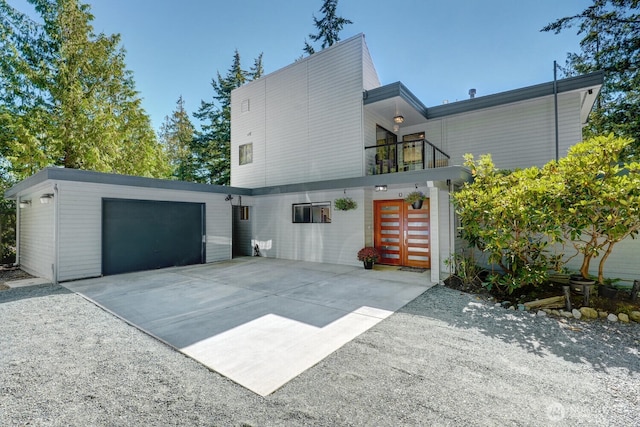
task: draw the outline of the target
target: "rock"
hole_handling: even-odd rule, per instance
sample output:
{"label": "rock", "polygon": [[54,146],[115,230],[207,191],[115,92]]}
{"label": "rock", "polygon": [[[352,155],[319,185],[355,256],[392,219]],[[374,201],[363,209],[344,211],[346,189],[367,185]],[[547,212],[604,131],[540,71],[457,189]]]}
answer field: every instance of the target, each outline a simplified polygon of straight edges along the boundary
{"label": "rock", "polygon": [[554,309],[552,310],[551,310],[550,314],[554,315],[555,316],[560,316],[561,314],[559,310]]}
{"label": "rock", "polygon": [[635,321],[636,322],[640,323],[640,311],[632,311],[629,316],[631,320]]}
{"label": "rock", "polygon": [[574,318],[579,319],[582,317],[582,313],[577,309],[573,309],[571,312]]}
{"label": "rock", "polygon": [[562,310],[563,311],[560,311],[561,316],[568,318],[572,318],[573,316],[574,315],[570,312]]}
{"label": "rock", "polygon": [[511,310],[515,310],[515,308],[512,304],[511,307],[510,305],[508,309]]}
{"label": "rock", "polygon": [[541,310],[537,312],[537,317],[543,317],[547,316],[547,313],[545,311]]}
{"label": "rock", "polygon": [[583,317],[589,319],[594,319],[598,318],[598,312],[592,308],[588,307],[581,307],[579,310]]}
{"label": "rock", "polygon": [[525,311],[525,305],[523,304],[518,304],[518,310],[521,311]]}
{"label": "rock", "polygon": [[509,301],[505,301],[501,302],[501,304],[504,308],[508,308],[511,304],[511,302]]}
{"label": "rock", "polygon": [[501,307],[501,304],[499,303],[497,303],[493,305],[496,307]]}
{"label": "rock", "polygon": [[618,314],[618,318],[621,322],[625,323],[629,323],[629,316],[625,313],[620,313]]}
{"label": "rock", "polygon": [[547,314],[550,314],[552,310],[547,308],[545,308],[541,310]]}
{"label": "rock", "polygon": [[614,322],[618,321],[618,316],[612,313],[610,313],[609,315],[608,313],[607,319],[612,322]]}
{"label": "rock", "polygon": [[599,318],[607,318],[608,314],[607,312],[603,311],[599,311],[598,314]]}

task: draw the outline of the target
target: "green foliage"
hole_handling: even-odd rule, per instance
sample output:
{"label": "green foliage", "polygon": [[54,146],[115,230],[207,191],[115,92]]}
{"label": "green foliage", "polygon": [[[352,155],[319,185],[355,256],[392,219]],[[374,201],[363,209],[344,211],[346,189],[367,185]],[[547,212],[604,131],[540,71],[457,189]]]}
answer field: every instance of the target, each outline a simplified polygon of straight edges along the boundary
{"label": "green foliage", "polygon": [[549,163],[541,169],[535,167],[511,172],[496,170],[489,156],[481,156],[477,163],[471,155],[466,156],[466,165],[472,169],[474,180],[452,196],[461,221],[461,236],[473,246],[488,254],[489,262],[499,266],[502,274],[493,275],[489,283],[510,292],[523,285],[539,285],[547,279],[547,272],[552,269],[559,271],[568,258],[550,253],[550,244],[570,242],[584,259],[580,270],[583,277],[589,277],[590,261],[599,255],[598,282],[603,283],[604,266],[615,244],[629,236],[634,237],[640,230],[640,164],[624,154],[632,140],[624,138],[617,138],[612,135],[591,138],[573,146],[566,157]]}
{"label": "green foliage", "polygon": [[124,61],[125,52],[119,45],[120,39],[118,35],[95,34],[91,24],[93,17],[88,6],[76,0],[29,0],[39,15],[39,20],[34,20],[0,0],[0,104],[0,118],[3,155],[8,161],[8,169],[19,180],[45,167],[52,165],[91,170],[151,176],[167,176],[166,162],[134,85],[132,74],[126,69]]}
{"label": "green foliage", "polygon": [[175,179],[185,181],[197,181],[196,168],[196,163],[193,153],[194,137],[195,129],[189,118],[182,95],[177,102],[176,110],[171,115],[166,117],[159,134],[160,141],[163,145],[172,170],[172,175]]}
{"label": "green foliage", "polygon": [[345,211],[357,209],[357,202],[351,198],[350,197],[346,197],[344,198],[339,198],[334,201],[334,205],[335,209],[342,211]]}
{"label": "green foliage", "polygon": [[[318,32],[315,34],[309,34],[308,37],[315,42],[321,41],[321,48],[323,49],[332,45],[340,40],[339,34],[345,25],[353,23],[351,21],[336,14],[338,0],[324,0],[320,11],[323,15],[322,19],[317,19],[314,14],[313,18],[314,24]],[[305,40],[305,44],[303,51],[309,55],[315,53],[315,48]]]}
{"label": "green foliage", "polygon": [[471,285],[481,281],[480,274],[485,270],[477,264],[472,251],[470,251],[468,255],[463,252],[451,254],[448,259],[444,260],[444,264],[451,267],[453,275],[459,279],[465,285]]}
{"label": "green foliage", "polygon": [[[0,197],[0,264],[12,263],[15,262],[15,248],[16,206],[15,201],[10,200]],[[0,195],[13,184],[8,174],[0,169]]]}
{"label": "green foliage", "polygon": [[550,243],[560,239],[560,232],[556,222],[553,204],[549,203],[545,185],[541,180],[541,171],[536,167],[510,172],[500,171],[495,168],[490,155],[483,156],[476,162],[471,155],[467,155],[465,164],[473,171],[474,181],[465,185],[461,190],[453,194],[453,201],[461,222],[461,236],[473,246],[488,254],[488,262],[498,265],[504,274],[492,275],[492,284],[509,293],[524,284],[539,285],[545,281],[547,272],[556,260],[547,250]]}
{"label": "green foliage", "polygon": [[598,135],[605,135],[613,132],[620,136],[634,138],[636,142],[628,147],[629,152],[640,153],[640,95],[637,89],[640,85],[640,69],[637,65],[640,61],[640,2],[636,0],[593,0],[592,4],[578,14],[559,19],[543,28],[542,31],[551,31],[557,34],[574,26],[578,28],[577,34],[584,36],[580,42],[581,52],[568,54],[564,72],[569,75],[574,75],[601,70],[605,71],[605,83],[584,134],[585,138]]}
{"label": "green foliage", "polygon": [[591,138],[570,148],[568,155],[557,162],[551,162],[544,168],[549,180],[556,183],[548,189],[557,201],[558,219],[562,224],[562,228],[565,238],[571,241],[577,251],[584,256],[580,271],[584,277],[588,276],[591,260],[602,254],[598,269],[598,282],[603,283],[604,279],[603,272],[604,266],[615,244],[629,236],[635,237],[640,229],[640,163],[633,161],[624,154],[633,140],[625,138],[617,138],[612,134]]}
{"label": "green foliage", "polygon": [[261,77],[263,73],[262,58],[262,53],[254,60],[254,64],[249,71],[243,70],[241,65],[240,55],[236,49],[232,64],[224,78],[218,71],[216,79],[212,80],[211,84],[214,91],[213,101],[201,101],[201,106],[193,116],[201,121],[201,129],[196,132],[193,145],[193,154],[195,158],[195,182],[223,185],[230,185],[230,146],[231,94],[232,90],[248,82]]}
{"label": "green foliage", "polygon": [[418,201],[426,200],[426,196],[420,191],[415,191],[411,192],[405,197],[404,201],[407,203],[411,204]]}

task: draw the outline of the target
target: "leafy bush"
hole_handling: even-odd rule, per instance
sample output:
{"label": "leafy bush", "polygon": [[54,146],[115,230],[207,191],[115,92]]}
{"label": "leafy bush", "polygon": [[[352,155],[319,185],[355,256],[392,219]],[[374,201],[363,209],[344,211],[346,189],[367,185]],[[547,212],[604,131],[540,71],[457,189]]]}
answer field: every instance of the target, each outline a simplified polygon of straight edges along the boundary
{"label": "leafy bush", "polygon": [[357,202],[351,198],[350,197],[347,197],[343,198],[339,198],[334,201],[334,205],[335,209],[342,211],[344,211],[353,210],[357,208]]}
{"label": "leafy bush", "polygon": [[16,235],[15,231],[16,223],[16,206],[14,201],[3,198],[4,191],[12,184],[6,175],[0,173],[0,264],[15,263],[15,248],[16,244],[15,239]]}
{"label": "leafy bush", "polygon": [[404,200],[407,203],[412,204],[417,201],[426,200],[426,196],[420,191],[416,190],[407,194]]}
{"label": "leafy bush", "polygon": [[358,252],[357,256],[359,261],[377,262],[380,257],[378,250],[374,247],[364,247]]}
{"label": "leafy bush", "polygon": [[463,285],[467,286],[481,282],[480,275],[484,270],[482,267],[478,266],[472,252],[468,255],[467,256],[464,252],[451,254],[449,258],[444,261],[445,265],[450,266],[453,271],[453,275],[461,281]]}
{"label": "leafy bush", "polygon": [[559,240],[561,236],[560,228],[555,219],[556,214],[548,200],[547,190],[541,180],[541,171],[535,167],[511,172],[496,170],[490,155],[481,156],[477,162],[468,154],[465,163],[472,171],[474,181],[465,185],[461,190],[453,194],[453,201],[461,222],[461,237],[468,241],[471,245],[488,254],[488,261],[498,266],[501,274],[493,274],[489,283],[509,293],[521,286],[528,284],[535,286],[546,282],[546,273],[557,260],[547,250],[549,244]]}

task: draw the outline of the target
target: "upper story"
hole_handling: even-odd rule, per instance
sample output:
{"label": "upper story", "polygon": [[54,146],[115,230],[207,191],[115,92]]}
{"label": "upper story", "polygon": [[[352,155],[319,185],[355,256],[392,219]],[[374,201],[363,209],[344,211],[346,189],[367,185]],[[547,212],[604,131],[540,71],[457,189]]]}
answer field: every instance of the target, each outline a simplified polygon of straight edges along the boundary
{"label": "upper story", "polygon": [[[365,42],[361,33],[234,90],[231,97],[231,186],[253,188],[391,173],[463,164],[464,153],[477,155],[491,153],[496,165],[501,168],[540,166],[559,155],[565,155],[569,146],[581,141],[581,133],[603,81],[602,72],[581,76],[428,108],[400,82],[382,86]],[[556,137],[556,105],[558,124]]]}

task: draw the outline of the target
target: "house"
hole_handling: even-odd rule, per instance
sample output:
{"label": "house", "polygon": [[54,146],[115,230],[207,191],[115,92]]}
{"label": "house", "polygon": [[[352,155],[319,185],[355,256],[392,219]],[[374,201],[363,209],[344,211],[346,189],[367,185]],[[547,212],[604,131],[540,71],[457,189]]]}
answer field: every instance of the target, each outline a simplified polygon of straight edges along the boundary
{"label": "house", "polygon": [[[48,168],[10,188],[4,196],[18,200],[18,262],[28,272],[57,281],[154,268],[226,260],[238,255],[253,255],[257,249],[262,256],[340,264],[359,265],[356,254],[364,245],[374,245],[381,251],[383,264],[428,268],[434,282],[449,275],[444,261],[458,246],[455,215],[448,195],[472,176],[462,165],[464,153],[492,153],[497,167],[512,168],[543,164],[581,140],[581,131],[602,84],[603,74],[595,73],[428,108],[401,83],[381,85],[363,35],[359,34],[232,91],[231,154],[231,187],[223,187],[54,168]],[[413,209],[402,199],[416,189],[429,197],[420,209]],[[348,196],[358,202],[355,210],[339,211],[334,208],[335,199]]]}

